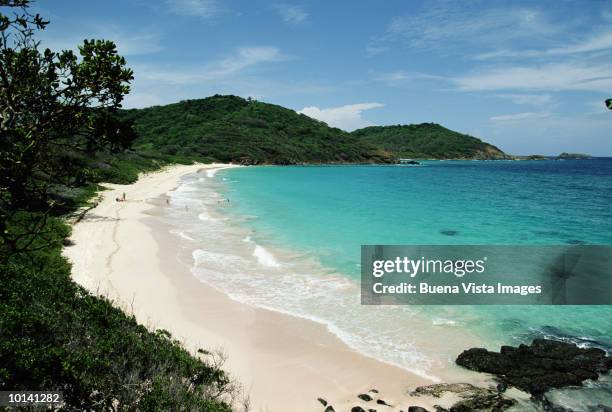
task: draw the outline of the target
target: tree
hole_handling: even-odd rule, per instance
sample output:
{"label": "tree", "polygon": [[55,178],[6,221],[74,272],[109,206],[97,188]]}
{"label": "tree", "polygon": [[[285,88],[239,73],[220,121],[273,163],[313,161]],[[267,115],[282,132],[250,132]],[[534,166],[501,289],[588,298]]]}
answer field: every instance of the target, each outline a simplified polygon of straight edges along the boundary
{"label": "tree", "polygon": [[[45,217],[55,204],[49,189],[59,184],[70,186],[80,179],[75,171],[80,153],[91,155],[96,151],[108,147],[112,153],[129,146],[135,137],[132,127],[117,120],[116,114],[133,78],[133,73],[126,65],[125,59],[118,54],[114,42],[105,40],[85,40],[76,53],[70,50],[55,52],[47,48],[42,49],[34,35],[50,23],[37,14],[33,15],[28,8],[30,0],[0,0],[0,54],[0,238],[3,248],[16,252],[32,242],[24,241],[43,230]],[[21,225],[20,233],[11,232],[8,222],[20,211],[28,210],[31,221]]]}

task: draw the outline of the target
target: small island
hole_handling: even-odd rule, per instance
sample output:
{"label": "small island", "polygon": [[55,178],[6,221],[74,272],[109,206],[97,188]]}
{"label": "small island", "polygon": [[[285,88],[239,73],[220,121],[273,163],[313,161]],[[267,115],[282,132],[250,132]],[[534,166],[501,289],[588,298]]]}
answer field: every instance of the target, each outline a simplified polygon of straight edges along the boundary
{"label": "small island", "polygon": [[573,153],[563,152],[557,156],[557,159],[568,159],[579,160],[590,159],[593,157],[587,154]]}

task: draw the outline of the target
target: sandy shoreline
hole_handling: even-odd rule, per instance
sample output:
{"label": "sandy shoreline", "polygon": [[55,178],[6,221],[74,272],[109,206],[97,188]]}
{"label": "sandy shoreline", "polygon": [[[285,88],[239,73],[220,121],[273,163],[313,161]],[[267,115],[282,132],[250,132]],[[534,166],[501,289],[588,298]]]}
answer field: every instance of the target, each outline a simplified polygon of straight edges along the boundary
{"label": "sandy shoreline", "polygon": [[[196,279],[188,266],[178,261],[178,242],[168,226],[156,217],[163,212],[165,193],[177,187],[182,176],[204,169],[220,169],[231,165],[205,165],[173,166],[158,172],[145,175],[132,185],[108,185],[109,190],[102,192],[100,202],[73,229],[72,240],[75,245],[65,249],[65,255],[73,262],[73,279],[94,293],[108,296],[124,309],[133,312],[138,320],[150,328],[162,328],[168,330],[190,350],[222,348],[228,357],[225,369],[242,384],[250,394],[254,410],[285,411],[314,411],[323,409],[317,398],[325,398],[338,411],[350,410],[351,406],[362,405],[366,410],[373,405],[359,400],[356,396],[374,388],[380,392],[379,396],[394,407],[384,407],[388,411],[407,410],[407,406],[416,405],[432,408],[433,404],[447,405],[452,399],[409,398],[408,392],[418,386],[433,383],[403,369],[364,356],[354,351],[319,323],[239,303]],[[115,202],[125,192],[127,202]]]}

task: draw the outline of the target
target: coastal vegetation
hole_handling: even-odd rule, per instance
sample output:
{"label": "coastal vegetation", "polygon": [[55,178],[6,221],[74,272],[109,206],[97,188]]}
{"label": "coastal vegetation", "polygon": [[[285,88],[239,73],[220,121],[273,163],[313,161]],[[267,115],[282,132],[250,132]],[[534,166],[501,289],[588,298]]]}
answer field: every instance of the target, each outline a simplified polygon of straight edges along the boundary
{"label": "coastal vegetation", "polygon": [[230,95],[217,95],[203,99],[188,100],[173,104],[123,111],[123,119],[133,123],[138,134],[134,147],[139,151],[154,151],[169,155],[176,155],[202,160],[256,164],[349,163],[387,163],[395,161],[390,153],[366,142],[358,141],[350,134],[304,115],[283,107]]}
{"label": "coastal vegetation", "polygon": [[229,411],[228,401],[234,393],[234,388],[216,355],[202,350],[195,356],[188,352],[164,330],[150,331],[103,297],[94,296],[71,280],[69,264],[60,254],[70,232],[63,216],[88,202],[100,181],[129,182],[135,180],[139,172],[182,159],[156,154],[127,152],[136,136],[132,125],[116,116],[133,76],[111,41],[85,40],[77,53],[68,50],[57,53],[40,47],[34,35],[49,24],[41,16],[30,14],[27,0],[1,0],[0,22],[0,390],[62,390],[65,410],[188,410]]}
{"label": "coastal vegetation", "polygon": [[42,49],[34,36],[50,23],[28,11],[28,0],[0,0],[0,131],[0,390],[62,390],[65,410],[182,410],[229,411],[238,389],[223,370],[222,358],[205,350],[190,354],[165,330],[149,330],[106,298],[93,295],[72,281],[70,264],[61,254],[62,248],[70,246],[66,217],[92,205],[100,182],[132,183],[142,171],[154,170],[168,164],[217,161],[257,164],[348,163],[391,163],[402,157],[422,158],[501,159],[507,157],[501,150],[474,137],[461,134],[435,124],[371,127],[349,133],[283,107],[234,96],[216,96],[143,109],[121,110],[121,105],[134,75],[111,41],[86,40],[77,52]]}
{"label": "coastal vegetation", "polygon": [[362,141],[373,145],[391,153],[396,157],[405,158],[430,159],[506,159],[510,157],[498,148],[475,137],[453,131],[435,123],[423,123],[421,124],[386,126],[373,126],[353,131],[352,135]]}
{"label": "coastal vegetation", "polygon": [[147,152],[151,151],[197,159],[254,164],[349,163],[390,163],[404,157],[430,159],[502,159],[510,158],[499,149],[474,137],[456,132],[432,123],[410,125],[369,127],[349,133],[284,107],[229,95],[217,95],[203,99],[188,100],[168,105],[122,111],[122,119],[134,123],[138,136],[134,145],[137,150]]}

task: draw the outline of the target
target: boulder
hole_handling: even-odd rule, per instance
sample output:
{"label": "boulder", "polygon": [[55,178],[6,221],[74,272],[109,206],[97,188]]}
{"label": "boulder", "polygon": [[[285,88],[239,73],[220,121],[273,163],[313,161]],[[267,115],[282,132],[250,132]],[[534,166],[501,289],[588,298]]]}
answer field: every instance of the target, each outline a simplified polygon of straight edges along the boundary
{"label": "boulder", "polygon": [[503,411],[516,404],[515,400],[505,397],[494,388],[482,388],[466,383],[456,383],[452,384],[439,384],[417,387],[411,394],[412,396],[427,395],[438,398],[442,396],[447,392],[455,393],[460,399],[448,409],[436,405],[436,412],[450,412],[493,411],[497,412]]}
{"label": "boulder", "polygon": [[604,373],[612,368],[612,358],[606,355],[605,351],[595,348],[579,348],[575,344],[545,339],[535,339],[531,345],[521,345],[517,347],[502,346],[500,352],[491,352],[482,348],[472,348],[461,353],[456,360],[456,364],[475,371],[494,374],[500,382],[514,386],[535,396],[540,396],[549,389],[581,385],[584,380],[590,379],[597,380],[600,373]]}

